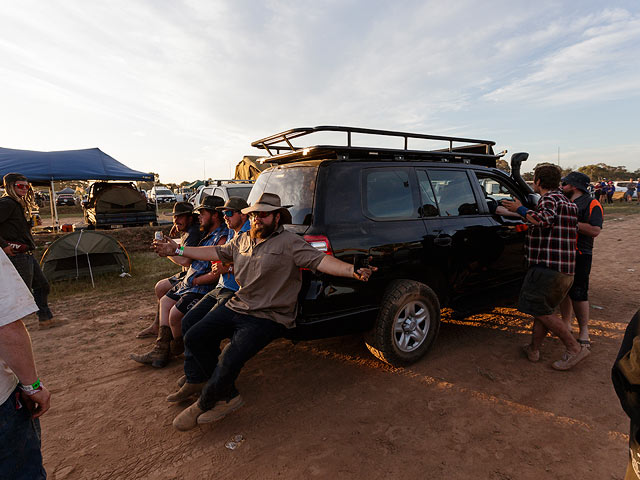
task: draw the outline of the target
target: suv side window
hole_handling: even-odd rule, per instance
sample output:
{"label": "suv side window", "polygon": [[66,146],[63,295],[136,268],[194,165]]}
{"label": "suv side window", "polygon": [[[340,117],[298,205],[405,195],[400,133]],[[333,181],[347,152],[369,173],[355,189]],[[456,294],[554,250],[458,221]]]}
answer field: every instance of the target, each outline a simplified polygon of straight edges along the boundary
{"label": "suv side window", "polygon": [[479,214],[478,206],[468,177],[466,171],[458,170],[433,170],[429,169],[428,173],[435,195],[438,204],[440,215],[444,217],[451,216],[470,215]]}
{"label": "suv side window", "polygon": [[420,207],[422,216],[427,217],[438,216],[438,208],[433,188],[425,170],[417,170],[417,175],[422,205]]}
{"label": "suv side window", "polygon": [[505,199],[510,200],[514,198],[519,198],[511,187],[507,185],[507,183],[500,179],[480,172],[475,172],[475,174],[481,187],[488,209],[490,213],[495,213],[496,208],[500,201]]}
{"label": "suv side window", "polygon": [[364,170],[364,190],[365,194],[364,207],[368,217],[379,219],[401,219],[418,218],[418,209],[414,202],[414,196],[411,188],[410,173],[409,169],[403,168],[373,168]]}

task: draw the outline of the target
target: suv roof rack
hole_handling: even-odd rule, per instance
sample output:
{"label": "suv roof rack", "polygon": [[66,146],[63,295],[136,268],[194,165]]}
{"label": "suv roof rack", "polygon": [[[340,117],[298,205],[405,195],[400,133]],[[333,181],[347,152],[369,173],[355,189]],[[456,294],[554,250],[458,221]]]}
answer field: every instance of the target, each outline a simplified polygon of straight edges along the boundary
{"label": "suv roof rack", "polygon": [[[295,128],[260,139],[250,143],[254,147],[266,150],[270,156],[261,160],[281,164],[304,160],[310,160],[335,154],[336,158],[341,160],[362,159],[385,161],[394,160],[411,160],[470,163],[491,167],[496,167],[496,160],[504,155],[506,151],[496,154],[492,150],[496,142],[459,137],[433,135],[342,126],[316,126]],[[336,145],[293,146],[292,140],[318,132],[346,132],[346,145]],[[361,147],[352,145],[352,137],[353,133],[389,137],[397,137],[404,138],[404,148]],[[433,140],[446,143],[442,148],[430,150],[409,149],[409,139]]]}

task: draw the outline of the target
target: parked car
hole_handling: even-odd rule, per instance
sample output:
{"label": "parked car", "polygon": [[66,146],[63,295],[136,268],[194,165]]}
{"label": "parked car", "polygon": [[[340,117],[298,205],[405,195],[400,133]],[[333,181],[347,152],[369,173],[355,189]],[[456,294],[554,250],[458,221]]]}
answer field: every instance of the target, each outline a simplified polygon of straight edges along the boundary
{"label": "parked car", "polygon": [[62,206],[64,205],[69,206],[73,206],[76,204],[74,196],[71,194],[59,194],[56,198],[56,205],[58,206]]}
{"label": "parked car", "polygon": [[85,220],[90,229],[106,229],[118,226],[134,226],[157,225],[157,218],[155,204],[149,203],[143,193],[131,182],[95,182],[89,187],[87,200],[82,202]]}
{"label": "parked car", "polygon": [[246,200],[250,193],[253,186],[253,182],[245,181],[242,183],[237,183],[233,180],[215,180],[206,185],[200,186],[196,193],[189,198],[189,202],[196,206],[200,205],[204,197],[214,195],[221,197],[226,202],[231,196],[240,197]]}
{"label": "parked car", "polygon": [[[539,198],[520,176],[520,165],[529,155],[525,153],[515,154],[511,161],[511,176],[495,167],[499,155],[494,154],[492,141],[344,127],[295,128],[254,142],[252,146],[276,152],[268,161],[279,164],[262,172],[247,199],[251,205],[264,192],[279,194],[283,204],[291,205],[292,224],[284,227],[301,235],[313,246],[346,262],[362,265],[370,263],[379,269],[368,283],[304,271],[296,327],[287,333],[294,341],[364,330],[367,347],[377,358],[394,365],[410,364],[421,358],[433,344],[439,331],[441,307],[491,301],[492,293],[516,292],[525,272],[524,243],[527,227],[521,218],[503,217],[493,213],[501,199],[516,198],[533,209]],[[351,134],[362,134],[404,138],[405,149],[351,146]],[[292,147],[293,138],[297,143],[307,135],[323,131],[345,132],[346,144]],[[435,150],[408,150],[407,143],[416,139],[444,141],[444,148]]]}
{"label": "parked car", "polygon": [[162,203],[176,202],[176,197],[174,193],[166,187],[162,186],[153,186],[149,191],[148,197],[149,201],[153,202]]}

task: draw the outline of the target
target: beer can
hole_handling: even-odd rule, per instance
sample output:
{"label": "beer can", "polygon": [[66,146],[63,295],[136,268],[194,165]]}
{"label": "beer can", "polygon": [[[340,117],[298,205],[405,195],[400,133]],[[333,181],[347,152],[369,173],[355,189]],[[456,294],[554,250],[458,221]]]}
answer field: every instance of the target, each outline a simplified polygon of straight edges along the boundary
{"label": "beer can", "polygon": [[163,239],[163,235],[162,231],[155,231],[155,232],[154,236],[155,240],[161,241]]}

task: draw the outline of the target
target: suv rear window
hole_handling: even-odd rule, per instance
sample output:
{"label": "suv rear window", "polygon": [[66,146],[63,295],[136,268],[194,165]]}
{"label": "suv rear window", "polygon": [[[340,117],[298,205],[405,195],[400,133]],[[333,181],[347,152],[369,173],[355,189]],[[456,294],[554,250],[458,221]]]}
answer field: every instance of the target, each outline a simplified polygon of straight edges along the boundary
{"label": "suv rear window", "polygon": [[307,163],[302,166],[279,166],[261,173],[253,187],[247,201],[251,205],[265,192],[277,194],[280,198],[283,205],[292,205],[289,209],[292,216],[294,225],[310,225],[318,166],[317,162],[311,165]]}
{"label": "suv rear window", "polygon": [[252,188],[251,184],[246,186],[227,187],[228,197],[238,197],[242,198],[246,200],[247,199]]}

